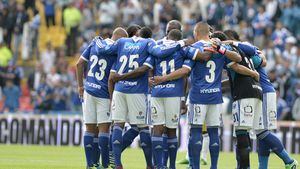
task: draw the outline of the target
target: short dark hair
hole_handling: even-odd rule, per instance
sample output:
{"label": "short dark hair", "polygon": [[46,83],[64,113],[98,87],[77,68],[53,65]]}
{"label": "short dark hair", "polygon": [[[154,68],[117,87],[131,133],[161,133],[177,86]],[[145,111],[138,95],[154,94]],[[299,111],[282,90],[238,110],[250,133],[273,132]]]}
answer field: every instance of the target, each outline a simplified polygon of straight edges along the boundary
{"label": "short dark hair", "polygon": [[231,40],[236,40],[240,41],[240,38],[237,32],[233,30],[225,30],[224,32],[227,37]]}
{"label": "short dark hair", "polygon": [[142,27],[139,31],[139,36],[143,38],[151,38],[152,36],[152,30],[148,27]]}
{"label": "short dark hair", "polygon": [[181,31],[176,29],[174,29],[170,31],[167,36],[168,38],[168,39],[177,41],[182,39],[183,35]]}
{"label": "short dark hair", "polygon": [[129,37],[133,37],[135,34],[136,36],[136,34],[141,28],[142,27],[136,24],[132,24],[134,25],[129,25],[131,26],[127,27],[126,31],[127,31]]}
{"label": "short dark hair", "polygon": [[181,25],[180,21],[176,20],[172,20],[168,22],[167,25],[166,30],[166,34],[168,34],[171,30],[176,29],[180,31],[182,31],[182,23]]}
{"label": "short dark hair", "polygon": [[224,32],[219,31],[215,31],[211,36],[211,38],[217,38],[221,40],[221,41],[225,41],[228,40],[228,36],[227,38],[226,34],[222,33]]}

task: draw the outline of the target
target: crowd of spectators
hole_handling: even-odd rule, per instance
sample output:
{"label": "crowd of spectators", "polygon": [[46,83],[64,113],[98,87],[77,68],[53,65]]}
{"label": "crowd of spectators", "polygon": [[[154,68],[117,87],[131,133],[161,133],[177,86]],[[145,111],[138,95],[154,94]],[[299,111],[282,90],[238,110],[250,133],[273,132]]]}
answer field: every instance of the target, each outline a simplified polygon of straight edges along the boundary
{"label": "crowd of spectators", "polygon": [[[199,21],[206,21],[217,30],[233,29],[239,32],[242,40],[252,42],[263,51],[268,60],[267,70],[278,94],[278,119],[293,119],[300,120],[300,74],[300,1],[294,0],[170,0],[81,0],[77,1],[65,0],[42,0],[45,18],[41,18],[34,0],[25,0],[24,5],[11,1],[1,0],[0,5],[0,66],[2,71],[8,67],[15,67],[15,61],[19,59],[20,52],[24,55],[28,50],[29,56],[22,56],[22,59],[37,56],[38,60],[33,73],[26,77],[31,90],[33,103],[36,110],[69,110],[80,105],[76,95],[74,80],[74,73],[65,58],[69,56],[73,57],[80,54],[94,36],[99,34],[105,38],[110,36],[114,27],[121,25],[125,27],[134,23],[151,27],[153,31],[153,39],[163,38],[167,22],[173,18],[182,21],[184,37],[191,37],[194,25]],[[39,33],[40,24],[42,19],[46,21],[46,27],[63,26],[65,31],[66,37],[65,45],[57,49],[52,48],[53,42],[48,42],[45,50],[40,52],[38,46],[38,37],[43,35]],[[23,38],[28,38],[28,49],[18,49]],[[60,10],[61,16],[61,21],[57,21],[57,14]],[[29,35],[25,36],[24,29],[29,29]],[[27,10],[32,10],[32,16],[28,15]],[[3,90],[6,86],[3,81],[1,86]]]}

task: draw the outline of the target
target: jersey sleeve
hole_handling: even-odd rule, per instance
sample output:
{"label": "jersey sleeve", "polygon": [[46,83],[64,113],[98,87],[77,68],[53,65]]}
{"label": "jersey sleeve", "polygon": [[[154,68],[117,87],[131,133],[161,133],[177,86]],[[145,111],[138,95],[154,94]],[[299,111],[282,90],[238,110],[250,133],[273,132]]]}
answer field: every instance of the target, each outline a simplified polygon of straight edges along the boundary
{"label": "jersey sleeve", "polygon": [[243,43],[239,42],[234,46],[236,46],[244,52],[247,56],[251,56],[255,55],[256,51],[256,47],[251,45],[252,44],[247,43]]}
{"label": "jersey sleeve", "polygon": [[155,57],[159,58],[163,58],[169,56],[173,54],[181,48],[182,44],[178,42],[176,42],[168,44],[163,44],[163,43],[159,45],[154,41],[153,40],[149,40],[148,45],[148,53],[154,56]]}
{"label": "jersey sleeve", "polygon": [[255,55],[251,57],[251,59],[253,63],[255,69],[259,68],[261,65],[263,60],[262,59],[258,54],[255,54]]}
{"label": "jersey sleeve", "polygon": [[185,59],[182,67],[185,67],[191,70],[194,66],[195,63],[196,62],[190,59]]}
{"label": "jersey sleeve", "polygon": [[116,55],[118,52],[118,47],[121,42],[121,39],[120,39],[117,41],[111,44],[105,44],[101,41],[103,40],[97,39],[96,38],[95,43],[97,46],[96,50],[98,54],[111,55]]}
{"label": "jersey sleeve", "polygon": [[88,61],[90,56],[90,52],[92,47],[94,43],[95,42],[91,42],[86,49],[85,48],[82,54],[81,53],[81,58],[86,61]]}
{"label": "jersey sleeve", "polygon": [[155,64],[153,56],[149,55],[143,64],[144,65],[148,66],[149,68],[153,69],[153,68]]}
{"label": "jersey sleeve", "polygon": [[192,60],[195,60],[198,52],[201,51],[199,52],[203,52],[203,48],[198,48],[200,49],[193,47],[189,47],[191,46],[182,48],[182,52],[185,57]]}

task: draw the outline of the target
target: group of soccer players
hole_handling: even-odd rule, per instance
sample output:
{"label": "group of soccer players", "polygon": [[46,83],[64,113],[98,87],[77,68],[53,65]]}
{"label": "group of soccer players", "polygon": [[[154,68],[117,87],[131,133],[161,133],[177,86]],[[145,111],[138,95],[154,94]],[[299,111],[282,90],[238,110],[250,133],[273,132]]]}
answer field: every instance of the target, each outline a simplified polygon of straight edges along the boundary
{"label": "group of soccer players", "polygon": [[[211,169],[218,169],[219,148],[219,128],[221,124],[222,103],[222,70],[227,69],[230,83],[223,82],[223,85],[230,84],[233,102],[232,112],[236,138],[236,157],[238,169],[250,169],[250,162],[249,158],[250,148],[249,130],[255,130],[258,140],[259,169],[268,169],[268,158],[271,150],[282,159],[287,169],[295,169],[298,165],[297,161],[290,157],[279,140],[270,130],[276,129],[276,96],[275,91],[263,67],[268,63],[258,48],[248,43],[240,42],[238,34],[234,31],[228,30],[223,32],[215,31],[205,22],[199,22],[194,26],[194,39],[182,40],[182,26],[179,21],[173,20],[166,25],[166,37],[158,41],[151,40],[152,32],[150,28],[133,25],[126,29],[119,27],[115,29],[110,39],[95,37],[79,58],[77,64],[77,76],[79,96],[82,100],[83,112],[83,118],[86,128],[83,140],[87,164],[87,168],[107,168],[112,165],[117,169],[122,169],[121,154],[139,134],[141,147],[144,153],[147,169],[162,169],[166,168],[175,169],[175,164],[178,145],[176,128],[178,127],[182,102],[186,102],[188,108],[189,138],[188,146],[189,168],[200,169],[200,154],[202,147],[202,128],[205,123],[209,137],[209,148],[211,160]],[[124,131],[124,123],[130,124],[130,129]],[[109,156],[111,150],[114,161],[111,165]],[[101,153],[101,166],[98,162]],[[188,95],[185,100],[186,92]]]}

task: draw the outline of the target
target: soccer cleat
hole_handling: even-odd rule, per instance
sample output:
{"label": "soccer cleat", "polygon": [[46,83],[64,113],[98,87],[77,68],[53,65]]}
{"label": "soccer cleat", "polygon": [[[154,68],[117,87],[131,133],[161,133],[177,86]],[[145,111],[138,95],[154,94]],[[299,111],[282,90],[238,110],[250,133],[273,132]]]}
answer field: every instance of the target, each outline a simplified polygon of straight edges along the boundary
{"label": "soccer cleat", "polygon": [[201,164],[203,165],[207,165],[207,160],[206,160],[202,158],[201,159]]}
{"label": "soccer cleat", "polygon": [[298,166],[298,162],[294,159],[293,163],[285,165],[285,169],[297,169],[299,165]]}
{"label": "soccer cleat", "polygon": [[185,157],[184,159],[182,159],[178,161],[175,162],[178,164],[189,164],[189,159],[188,161]]}

